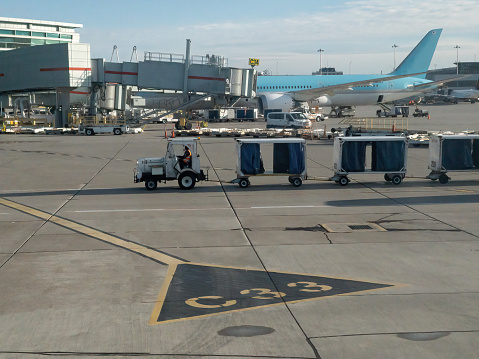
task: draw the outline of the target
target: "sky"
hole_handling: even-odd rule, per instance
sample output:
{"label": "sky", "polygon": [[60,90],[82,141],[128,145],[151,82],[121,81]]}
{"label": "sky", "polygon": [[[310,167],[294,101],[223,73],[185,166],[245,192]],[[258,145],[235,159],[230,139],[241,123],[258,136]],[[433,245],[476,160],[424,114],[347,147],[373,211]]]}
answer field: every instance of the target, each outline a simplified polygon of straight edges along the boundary
{"label": "sky", "polygon": [[80,34],[80,42],[91,44],[91,58],[104,58],[108,61],[112,59],[113,45],[117,46],[120,61],[130,61],[135,45],[141,62],[146,51],[166,53],[186,54],[186,39],[191,39],[191,55],[215,54],[227,58],[230,67],[248,67],[248,58],[256,58],[261,61],[256,70],[283,75],[308,75],[322,67],[334,67],[345,74],[378,74],[391,72],[394,66],[394,59],[399,64],[430,29],[444,28],[429,69],[453,67],[458,55],[460,61],[479,61],[479,1],[475,0],[348,0],[259,0],[253,1],[199,0],[95,0],[0,0],[0,17],[7,17],[65,22],[82,24],[83,28],[75,30]]}

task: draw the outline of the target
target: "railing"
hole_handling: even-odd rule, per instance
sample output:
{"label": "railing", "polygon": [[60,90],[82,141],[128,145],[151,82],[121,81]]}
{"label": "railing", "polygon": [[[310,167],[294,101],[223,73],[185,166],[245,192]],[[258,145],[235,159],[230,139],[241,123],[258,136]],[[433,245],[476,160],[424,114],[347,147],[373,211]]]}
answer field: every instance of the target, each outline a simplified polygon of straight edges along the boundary
{"label": "railing", "polygon": [[344,119],[339,123],[342,125],[351,125],[356,128],[360,128],[361,130],[366,132],[379,131],[408,131],[408,117],[388,118],[375,118],[354,118]]}
{"label": "railing", "polygon": [[211,65],[223,67],[227,67],[228,65],[228,59],[224,57],[215,55],[209,55],[203,56],[193,55],[191,58],[191,63],[194,64]]}
{"label": "railing", "polygon": [[[185,59],[184,55],[180,54],[165,53],[155,52],[144,52],[144,61],[158,61],[169,62],[184,63]],[[206,56],[193,55],[191,58],[191,64],[212,65],[222,67],[228,67],[228,59],[224,57],[216,55],[204,55]]]}
{"label": "railing", "polygon": [[183,63],[185,62],[184,55],[180,54],[163,53],[155,52],[145,52],[144,55],[144,61],[155,61],[172,62]]}

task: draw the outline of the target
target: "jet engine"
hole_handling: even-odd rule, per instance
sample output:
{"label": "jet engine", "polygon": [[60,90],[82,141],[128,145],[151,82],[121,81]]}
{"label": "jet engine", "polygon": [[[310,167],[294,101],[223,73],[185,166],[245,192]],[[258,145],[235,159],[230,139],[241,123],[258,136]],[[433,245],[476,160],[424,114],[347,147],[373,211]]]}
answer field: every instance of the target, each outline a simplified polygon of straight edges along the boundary
{"label": "jet engine", "polygon": [[289,95],[284,93],[268,93],[270,94],[260,95],[258,103],[259,107],[259,111],[262,113],[267,109],[279,109],[284,112],[289,112],[300,105]]}
{"label": "jet engine", "polygon": [[319,97],[314,100],[310,101],[310,105],[313,107],[317,106],[321,107],[322,106],[332,106],[332,102],[330,96],[326,95],[324,95]]}

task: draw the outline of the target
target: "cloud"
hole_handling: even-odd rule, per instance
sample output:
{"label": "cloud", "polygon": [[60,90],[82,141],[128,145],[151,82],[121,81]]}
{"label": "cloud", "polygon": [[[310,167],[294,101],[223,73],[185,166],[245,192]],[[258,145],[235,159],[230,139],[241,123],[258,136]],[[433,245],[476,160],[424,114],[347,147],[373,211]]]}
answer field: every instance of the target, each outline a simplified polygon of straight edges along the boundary
{"label": "cloud", "polygon": [[309,74],[319,68],[318,48],[326,49],[322,54],[323,63],[348,73],[351,69],[353,73],[369,73],[390,72],[393,66],[393,43],[400,46],[395,50],[398,64],[429,30],[436,28],[444,28],[433,62],[438,68],[452,66],[456,55],[454,44],[461,45],[460,58],[471,62],[479,48],[476,38],[479,30],[476,18],[479,11],[479,2],[475,0],[436,0],[414,1],[352,0],[321,8],[320,2],[314,11],[302,11],[291,3],[292,13],[286,16],[270,16],[267,11],[258,10],[248,18],[242,17],[236,22],[234,16],[222,17],[211,17],[217,21],[209,21],[200,16],[194,22],[149,26],[136,23],[134,28],[122,27],[98,36],[97,29],[82,29],[82,41],[92,42],[92,54],[102,53],[109,59],[113,45],[117,44],[123,60],[129,60],[132,46],[137,45],[140,54],[145,51],[185,53],[185,38],[192,39],[192,54],[204,55],[208,53],[228,57],[230,66],[245,67],[249,57],[260,58],[260,69],[269,69],[275,74],[277,68],[281,74]]}

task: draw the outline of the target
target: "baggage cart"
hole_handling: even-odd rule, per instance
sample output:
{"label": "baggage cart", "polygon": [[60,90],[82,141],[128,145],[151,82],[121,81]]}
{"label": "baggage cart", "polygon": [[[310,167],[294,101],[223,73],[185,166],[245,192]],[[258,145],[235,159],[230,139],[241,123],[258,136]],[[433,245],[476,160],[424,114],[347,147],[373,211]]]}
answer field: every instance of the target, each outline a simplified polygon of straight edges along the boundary
{"label": "baggage cart", "polygon": [[[237,166],[236,170],[237,178],[230,182],[234,183],[238,183],[241,188],[247,188],[250,184],[249,177],[260,176],[288,176],[288,180],[293,186],[297,187],[301,186],[303,180],[307,179],[306,156],[306,140],[298,138],[281,138],[279,139],[276,138],[272,139],[236,139],[237,143]],[[265,169],[263,160],[262,147],[264,150],[267,145],[270,153],[272,148],[272,169]]]}
{"label": "baggage cart", "polygon": [[446,173],[453,171],[473,171],[479,169],[479,135],[475,134],[463,134],[447,135],[440,134],[430,136],[429,141],[429,168],[431,171],[427,178],[434,180],[438,180],[442,184],[447,183],[450,179]]}
{"label": "baggage cart", "polygon": [[[408,138],[400,136],[350,136],[346,137],[336,137],[334,141],[333,158],[333,165],[334,175],[331,179],[345,187],[349,182],[348,175],[352,173],[357,174],[366,174],[370,173],[383,174],[386,181],[391,182],[396,185],[400,184],[405,176],[407,167],[407,160]],[[366,160],[366,151],[368,144],[371,148],[370,162]]]}

